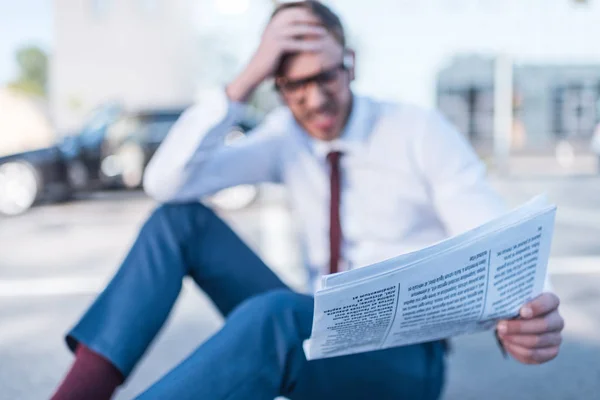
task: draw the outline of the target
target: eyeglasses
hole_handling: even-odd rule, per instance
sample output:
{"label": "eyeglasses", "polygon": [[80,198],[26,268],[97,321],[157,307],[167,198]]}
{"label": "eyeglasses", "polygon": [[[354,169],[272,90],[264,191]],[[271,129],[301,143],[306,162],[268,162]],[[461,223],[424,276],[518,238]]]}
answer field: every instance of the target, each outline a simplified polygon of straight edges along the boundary
{"label": "eyeglasses", "polygon": [[276,87],[287,99],[298,102],[302,101],[306,95],[306,90],[311,83],[315,83],[320,89],[330,93],[336,92],[339,89],[341,81],[341,73],[348,70],[347,69],[343,62],[339,64],[339,65],[315,75],[306,78],[295,80],[290,80],[284,77],[278,77],[275,83]]}

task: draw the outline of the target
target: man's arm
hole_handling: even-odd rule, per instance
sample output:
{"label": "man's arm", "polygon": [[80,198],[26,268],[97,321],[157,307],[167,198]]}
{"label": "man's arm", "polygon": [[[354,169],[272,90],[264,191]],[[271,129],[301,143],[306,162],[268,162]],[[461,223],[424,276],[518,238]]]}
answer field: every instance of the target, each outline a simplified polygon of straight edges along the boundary
{"label": "man's arm", "polygon": [[457,131],[450,123],[437,113],[429,113],[426,121],[416,140],[416,157],[428,188],[434,206],[440,219],[449,235],[455,235],[476,227],[492,219],[502,215],[509,209],[502,198],[491,186],[486,177],[486,167],[474,151],[464,136]]}
{"label": "man's arm", "polygon": [[[456,234],[475,227],[503,214],[507,209],[499,195],[491,188],[485,176],[485,167],[463,136],[439,115],[433,114],[417,140],[416,156],[430,191],[434,205],[449,234]],[[540,364],[551,360],[557,356],[561,342],[561,332],[564,327],[564,321],[558,310],[559,298],[554,294],[549,292],[552,288],[547,280],[545,287],[546,292],[521,307],[519,319],[507,321],[500,321],[497,326],[498,338],[505,350],[520,362],[528,364]]]}
{"label": "man's arm", "polygon": [[247,138],[231,146],[224,146],[224,138],[242,118],[245,107],[240,103],[230,101],[224,93],[219,93],[185,111],[176,123],[148,165],[144,179],[144,188],[150,196],[161,202],[193,201],[224,188],[241,184],[278,181],[278,151],[283,136],[281,126],[285,119],[281,110],[276,110],[267,116],[265,122],[249,133]]}
{"label": "man's arm", "polygon": [[[323,38],[327,33],[324,28],[313,24],[314,18],[307,9],[291,8],[276,15],[267,25],[258,48],[248,64],[235,80],[228,86],[225,92],[207,99],[186,111],[175,125],[149,164],[144,179],[144,186],[147,193],[159,201],[191,201],[221,189],[239,184],[278,180],[278,157],[285,117],[281,110],[272,113],[265,123],[237,146],[223,147],[224,137],[239,119],[245,102],[260,83],[273,75],[284,53],[302,51],[318,51],[323,45]],[[308,36],[313,40],[303,40]]]}

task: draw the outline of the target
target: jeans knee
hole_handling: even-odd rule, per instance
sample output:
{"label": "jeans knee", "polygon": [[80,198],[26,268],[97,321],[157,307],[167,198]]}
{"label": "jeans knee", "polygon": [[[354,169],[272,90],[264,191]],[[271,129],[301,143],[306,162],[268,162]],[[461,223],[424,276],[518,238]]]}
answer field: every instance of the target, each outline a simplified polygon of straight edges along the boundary
{"label": "jeans knee", "polygon": [[209,223],[213,218],[217,218],[213,211],[209,208],[200,203],[183,203],[179,204],[165,204],[161,205],[154,210],[145,222],[139,233],[139,237],[144,238],[153,238],[158,237],[163,238],[171,243],[181,243],[201,232]]}
{"label": "jeans knee", "polygon": [[300,310],[304,310],[308,307],[311,311],[312,309],[307,302],[311,301],[308,296],[297,293],[289,289],[275,289],[253,297],[246,301],[240,308],[243,308],[245,312],[251,313],[255,319],[266,320],[276,320]]}
{"label": "jeans knee", "polygon": [[172,203],[159,205],[152,213],[149,219],[163,219],[176,220],[182,218],[188,218],[192,216],[205,215],[210,215],[215,213],[208,207],[199,202],[193,202],[191,203]]}
{"label": "jeans knee", "polygon": [[205,224],[208,219],[215,217],[214,212],[208,207],[198,202],[192,203],[181,203],[163,204],[157,207],[146,221],[145,227],[153,228],[157,226],[162,227],[176,227],[180,229],[185,229],[185,227]]}
{"label": "jeans knee", "polygon": [[312,297],[296,293],[288,289],[277,289],[256,296],[248,300],[237,308],[228,318],[230,322],[238,323],[239,329],[245,332],[244,334],[269,348],[275,362],[279,365],[280,369],[289,371],[294,366],[298,367],[305,359],[302,344],[305,339],[309,337],[312,326],[313,302]]}

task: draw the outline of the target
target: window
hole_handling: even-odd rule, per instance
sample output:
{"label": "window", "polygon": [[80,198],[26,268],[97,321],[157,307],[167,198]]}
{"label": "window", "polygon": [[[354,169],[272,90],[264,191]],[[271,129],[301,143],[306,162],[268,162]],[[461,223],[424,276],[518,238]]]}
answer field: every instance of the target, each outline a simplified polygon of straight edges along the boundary
{"label": "window", "polygon": [[597,104],[600,98],[600,94],[599,85],[595,84],[575,83],[571,83],[573,84],[556,87],[553,94],[554,106],[553,112],[554,132],[557,137],[564,138],[588,138],[592,136],[597,122],[600,119],[597,114]]}
{"label": "window", "polygon": [[91,116],[84,125],[79,135],[79,138],[84,147],[94,147],[100,144],[104,139],[107,127],[117,119],[121,113],[121,107],[116,104],[107,104],[98,108],[91,113]]}
{"label": "window", "polygon": [[161,143],[167,135],[172,127],[180,116],[180,112],[175,112],[173,113],[160,113],[153,115],[145,116],[144,121],[145,129],[139,134],[143,137],[142,140],[148,143]]}

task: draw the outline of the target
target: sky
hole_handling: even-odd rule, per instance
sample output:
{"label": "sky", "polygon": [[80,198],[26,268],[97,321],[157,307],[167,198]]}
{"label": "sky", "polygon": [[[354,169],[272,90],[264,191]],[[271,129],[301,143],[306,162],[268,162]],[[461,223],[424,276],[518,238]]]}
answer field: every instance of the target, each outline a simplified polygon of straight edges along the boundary
{"label": "sky", "polygon": [[[587,6],[573,6],[573,0],[368,0],[328,0],[329,4],[341,14],[358,54],[358,90],[384,98],[406,100],[423,105],[433,104],[435,75],[456,53],[509,54],[518,62],[559,63],[600,63],[600,48],[596,38],[600,37],[600,3],[594,0]],[[15,77],[14,52],[20,45],[37,44],[52,51],[52,25],[51,0],[0,0],[0,85]],[[226,45],[244,61],[249,58],[259,39],[261,30],[269,11],[270,0],[197,0],[202,9],[198,14],[197,23],[199,33],[228,26]]]}
{"label": "sky", "polygon": [[15,52],[20,46],[32,44],[37,45],[47,50],[51,50],[52,42],[52,17],[51,6],[52,0],[0,0],[0,86],[15,78],[17,73],[16,65],[14,59]]}

